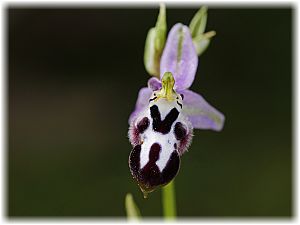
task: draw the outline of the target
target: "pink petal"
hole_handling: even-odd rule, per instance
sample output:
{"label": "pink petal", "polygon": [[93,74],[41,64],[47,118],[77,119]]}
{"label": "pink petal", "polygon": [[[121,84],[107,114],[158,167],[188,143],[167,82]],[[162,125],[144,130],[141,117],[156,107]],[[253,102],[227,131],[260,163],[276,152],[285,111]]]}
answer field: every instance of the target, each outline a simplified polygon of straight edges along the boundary
{"label": "pink petal", "polygon": [[148,87],[154,91],[161,89],[162,85],[161,86],[161,81],[157,78],[155,77],[153,77],[149,79],[148,82]]}
{"label": "pink petal", "polygon": [[202,96],[192,91],[188,90],[184,90],[180,92],[180,93],[184,95],[183,103],[184,107],[183,106],[183,111],[187,116],[192,124],[194,128],[203,129],[209,129],[213,130],[218,131],[222,130],[224,123],[225,118],[223,114],[210,105]]}
{"label": "pink petal", "polygon": [[152,91],[150,88],[146,87],[140,89],[137,100],[134,111],[131,114],[129,118],[129,124],[131,124],[131,122],[135,120],[139,113],[145,109],[149,102],[149,98],[151,97]]}
{"label": "pink petal", "polygon": [[165,48],[163,52],[160,64],[160,77],[162,78],[165,72],[171,72],[175,79],[175,90],[182,90],[186,89],[190,87],[194,80],[198,64],[198,58],[196,50],[191,37],[190,31],[188,27],[182,24],[178,23],[170,30],[167,40]]}

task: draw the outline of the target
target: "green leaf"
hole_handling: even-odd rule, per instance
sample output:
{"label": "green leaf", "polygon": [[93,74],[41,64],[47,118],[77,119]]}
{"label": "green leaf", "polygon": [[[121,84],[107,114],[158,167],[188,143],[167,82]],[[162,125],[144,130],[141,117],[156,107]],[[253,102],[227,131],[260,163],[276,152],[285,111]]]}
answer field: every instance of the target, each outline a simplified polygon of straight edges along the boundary
{"label": "green leaf", "polygon": [[167,28],[166,21],[166,12],[165,5],[161,3],[159,14],[157,19],[156,26],[150,29],[148,32],[146,39],[144,54],[144,61],[145,67],[147,71],[150,75],[159,77],[160,73],[160,59],[165,45],[166,39],[166,32]]}
{"label": "green leaf", "polygon": [[125,206],[127,217],[128,219],[133,220],[139,220],[141,216],[140,211],[136,205],[131,194],[129,193],[127,193],[125,199]]}
{"label": "green leaf", "polygon": [[206,27],[207,19],[207,7],[203,6],[198,11],[194,16],[191,21],[189,27],[191,32],[192,38],[196,37],[204,33]]}

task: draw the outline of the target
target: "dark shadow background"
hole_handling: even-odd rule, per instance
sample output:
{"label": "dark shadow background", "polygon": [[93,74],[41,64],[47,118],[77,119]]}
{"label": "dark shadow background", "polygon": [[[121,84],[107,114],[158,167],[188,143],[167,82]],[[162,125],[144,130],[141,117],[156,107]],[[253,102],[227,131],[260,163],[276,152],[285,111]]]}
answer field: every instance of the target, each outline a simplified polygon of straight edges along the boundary
{"label": "dark shadow background", "polygon": [[[140,88],[145,85],[149,77],[144,69],[143,60],[144,43],[148,29],[156,23],[158,8],[112,8],[98,6],[91,8],[31,8],[11,5],[7,7],[8,43],[8,131],[8,174],[7,213],[9,217],[55,216],[106,217],[125,217],[124,198],[127,191],[132,193],[144,216],[161,216],[161,192],[156,190],[146,201],[131,177],[127,163],[131,147],[127,138],[127,119],[133,108]],[[178,215],[187,217],[292,217],[292,168],[292,8],[220,8],[210,7],[207,30],[216,30],[217,34],[209,48],[200,58],[196,79],[191,89],[202,94],[210,103],[226,115],[226,123],[222,133],[196,130],[194,139],[189,151],[182,158],[181,170],[176,179]],[[168,30],[177,22],[188,24],[198,7],[192,8],[167,7]]]}

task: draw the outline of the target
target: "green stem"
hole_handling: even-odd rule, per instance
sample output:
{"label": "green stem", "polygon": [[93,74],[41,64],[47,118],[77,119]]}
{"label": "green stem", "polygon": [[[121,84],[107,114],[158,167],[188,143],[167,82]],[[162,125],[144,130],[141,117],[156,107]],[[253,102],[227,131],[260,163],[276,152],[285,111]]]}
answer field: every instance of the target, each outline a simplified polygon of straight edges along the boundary
{"label": "green stem", "polygon": [[169,183],[169,184],[162,188],[162,198],[163,210],[164,218],[168,220],[171,219],[175,219],[176,217],[176,206],[175,191],[175,187],[174,180]]}

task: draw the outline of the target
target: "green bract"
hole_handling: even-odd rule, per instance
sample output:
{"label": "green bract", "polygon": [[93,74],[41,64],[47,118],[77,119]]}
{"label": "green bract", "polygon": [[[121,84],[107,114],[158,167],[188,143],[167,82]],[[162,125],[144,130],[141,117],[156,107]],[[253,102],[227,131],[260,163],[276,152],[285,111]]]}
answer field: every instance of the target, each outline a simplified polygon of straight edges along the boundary
{"label": "green bract", "polygon": [[192,38],[196,37],[199,35],[203,34],[205,30],[207,19],[207,7],[204,6],[200,8],[194,16],[190,23],[189,27],[191,32]]}
{"label": "green bract", "polygon": [[141,215],[139,210],[134,201],[132,195],[128,193],[126,196],[125,201],[125,207],[128,219],[133,219],[137,220],[139,219]]}
{"label": "green bract", "polygon": [[150,29],[148,32],[145,45],[144,57],[144,61],[145,67],[148,73],[151,75],[159,77],[160,73],[160,60],[162,52],[163,51],[166,39],[166,31],[167,27],[166,22],[166,14],[165,5],[161,3],[160,7],[160,11],[157,19],[156,26]]}
{"label": "green bract", "polygon": [[198,35],[197,37],[193,38],[193,42],[195,46],[198,56],[199,56],[206,50],[210,43],[212,37],[216,35],[216,33],[215,31],[211,31],[206,33]]}
{"label": "green bract", "polygon": [[212,37],[216,34],[215,31],[211,31],[206,33],[204,33],[206,27],[207,19],[207,7],[203,6],[198,11],[194,16],[190,23],[189,27],[193,40],[194,45],[195,45],[198,56],[200,56],[207,48],[208,47]]}

